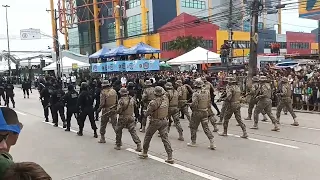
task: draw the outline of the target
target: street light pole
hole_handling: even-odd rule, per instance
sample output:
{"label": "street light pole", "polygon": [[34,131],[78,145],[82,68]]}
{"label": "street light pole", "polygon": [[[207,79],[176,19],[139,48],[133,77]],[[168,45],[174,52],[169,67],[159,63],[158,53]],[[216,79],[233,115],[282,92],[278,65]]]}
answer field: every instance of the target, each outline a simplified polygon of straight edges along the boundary
{"label": "street light pole", "polygon": [[7,5],[2,5],[2,8],[3,6],[6,10],[6,22],[7,34],[7,38],[8,52],[7,57],[8,57],[7,61],[8,59],[8,66],[9,74],[9,78],[11,75],[11,70],[10,55],[10,46],[9,31],[8,18],[8,14],[7,9],[11,6]]}

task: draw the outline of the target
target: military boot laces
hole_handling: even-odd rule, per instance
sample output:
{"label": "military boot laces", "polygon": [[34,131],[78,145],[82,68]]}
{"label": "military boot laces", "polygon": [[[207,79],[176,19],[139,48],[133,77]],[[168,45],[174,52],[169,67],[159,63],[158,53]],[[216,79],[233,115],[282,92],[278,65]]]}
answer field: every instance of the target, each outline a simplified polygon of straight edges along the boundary
{"label": "military boot laces", "polygon": [[257,131],[258,127],[258,123],[254,123],[254,125],[249,129],[256,129]]}
{"label": "military boot laces", "polygon": [[297,120],[295,119],[294,118],[294,123],[290,124],[293,126],[299,126],[299,124]]}
{"label": "military boot laces", "polygon": [[208,148],[212,150],[215,150],[216,148],[216,146],[214,144],[214,140],[212,138],[210,141],[210,144]]}
{"label": "military boot laces", "polygon": [[165,161],[165,162],[170,164],[174,164],[174,161],[172,157],[172,154],[168,154],[168,157]]}
{"label": "military boot laces", "polygon": [[187,146],[192,147],[197,147],[197,146],[196,142],[191,142],[187,144]]}
{"label": "military boot laces", "polygon": [[100,140],[99,139],[98,143],[106,143],[105,136],[103,135],[101,135]]}
{"label": "military boot laces", "polygon": [[143,152],[139,154],[139,156],[141,159],[145,159],[149,157],[148,156],[147,151],[143,150]]}
{"label": "military boot laces", "polygon": [[138,142],[137,147],[135,151],[140,152],[142,151],[141,143],[139,143]]}

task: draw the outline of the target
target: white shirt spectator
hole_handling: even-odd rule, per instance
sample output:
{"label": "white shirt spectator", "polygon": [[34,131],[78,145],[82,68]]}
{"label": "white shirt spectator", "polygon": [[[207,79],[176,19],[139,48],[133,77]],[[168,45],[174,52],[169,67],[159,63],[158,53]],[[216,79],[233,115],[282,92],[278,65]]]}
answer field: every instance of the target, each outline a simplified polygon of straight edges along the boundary
{"label": "white shirt spectator", "polygon": [[124,85],[128,82],[127,81],[126,77],[122,77],[121,80],[122,85]]}
{"label": "white shirt spectator", "polygon": [[75,76],[71,76],[71,82],[74,83],[76,82],[76,77]]}

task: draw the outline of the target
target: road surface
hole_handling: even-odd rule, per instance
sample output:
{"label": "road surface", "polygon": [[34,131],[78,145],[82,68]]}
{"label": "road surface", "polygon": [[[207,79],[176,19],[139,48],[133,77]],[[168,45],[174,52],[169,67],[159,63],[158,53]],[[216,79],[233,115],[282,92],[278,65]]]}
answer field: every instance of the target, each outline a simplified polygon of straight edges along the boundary
{"label": "road surface", "polygon": [[[240,127],[236,126],[236,121],[232,117],[229,128],[230,137],[221,137],[214,133],[217,149],[213,151],[208,149],[209,142],[200,126],[197,142],[199,146],[195,148],[187,147],[190,137],[187,120],[182,120],[185,142],[177,141],[178,134],[173,126],[169,136],[174,152],[175,165],[171,165],[164,163],[166,155],[161,139],[155,135],[152,140],[150,150],[150,158],[146,160],[139,159],[137,154],[133,150],[135,146],[128,132],[124,130],[122,151],[114,151],[115,135],[109,123],[106,137],[108,138],[106,144],[97,144],[98,139],[94,139],[89,121],[86,120],[84,136],[79,138],[75,133],[78,129],[76,120],[72,118],[72,132],[66,132],[60,127],[55,128],[49,123],[44,123],[43,111],[38,96],[38,91],[30,95],[30,99],[24,99],[20,89],[15,89],[16,110],[20,120],[25,125],[18,142],[11,152],[16,161],[33,161],[39,163],[54,179],[75,180],[104,180],[108,179],[117,180],[186,180],[203,180],[207,179],[216,180],[306,180],[317,180],[320,176],[320,171],[316,169],[320,163],[320,115],[316,114],[298,113],[300,127],[291,127],[292,119],[290,115],[282,115],[281,120],[282,124],[280,133],[270,131],[273,126],[269,123],[259,122],[259,130],[251,130],[252,121],[245,121],[250,139],[244,139],[238,138],[242,133]],[[247,108],[242,108],[242,114],[243,118],[247,116]],[[144,134],[138,132],[139,137],[143,141]],[[101,122],[97,122],[98,128]]]}

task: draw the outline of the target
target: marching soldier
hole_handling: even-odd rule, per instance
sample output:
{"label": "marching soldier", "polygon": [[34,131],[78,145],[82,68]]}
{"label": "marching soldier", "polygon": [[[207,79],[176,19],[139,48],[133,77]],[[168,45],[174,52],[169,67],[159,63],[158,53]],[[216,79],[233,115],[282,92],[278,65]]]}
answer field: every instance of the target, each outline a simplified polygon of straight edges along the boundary
{"label": "marching soldier", "polygon": [[193,94],[192,98],[192,102],[190,106],[192,111],[190,126],[191,134],[191,143],[188,143],[188,146],[194,147],[198,146],[196,144],[196,136],[199,124],[201,123],[202,126],[204,131],[210,142],[209,148],[213,150],[216,148],[214,144],[214,137],[209,128],[208,123],[208,108],[211,104],[209,92],[204,89],[203,88],[203,82],[200,80],[196,80],[194,83],[195,88],[195,92]]}
{"label": "marching soldier", "polygon": [[148,157],[148,151],[151,139],[156,131],[159,131],[160,135],[161,138],[168,156],[167,160],[165,160],[165,162],[173,164],[174,162],[172,155],[173,150],[172,150],[170,142],[169,143],[167,128],[168,130],[168,119],[167,121],[168,114],[169,102],[168,98],[163,94],[165,94],[165,90],[161,87],[160,86],[156,86],[154,90],[155,99],[151,100],[147,108],[145,115],[147,116],[151,116],[149,125],[145,134],[145,136],[143,146],[143,151],[139,156],[144,159]]}
{"label": "marching soldier", "polygon": [[1,96],[6,106],[5,88],[5,85],[1,77],[0,82],[0,106],[1,104]]}
{"label": "marching soldier", "polygon": [[[172,84],[171,82],[167,82],[165,85],[165,87],[167,91],[167,96],[169,100],[169,105],[168,118],[172,118],[175,124],[177,130],[179,134],[179,136],[178,140],[183,141],[184,141],[183,134],[183,130],[181,126],[179,116],[178,99],[179,98],[178,91],[174,89]],[[170,130],[170,126],[169,124],[168,131],[169,132]]]}
{"label": "marching soldier", "polygon": [[97,127],[95,123],[94,116],[93,101],[94,101],[91,93],[89,92],[87,83],[86,82],[82,82],[81,85],[81,90],[82,90],[78,98],[77,105],[77,107],[79,107],[78,123],[79,127],[79,131],[77,132],[78,136],[83,136],[83,130],[85,121],[87,116],[88,116],[90,121],[91,127],[93,129],[94,133],[94,138],[98,138],[97,131]]}
{"label": "marching soldier", "polygon": [[135,101],[134,111],[135,117],[135,122],[137,123],[140,118],[139,111],[139,102],[137,102],[137,90],[135,88],[135,84],[133,82],[129,82],[128,85],[127,89],[129,93],[129,96],[133,97]]}
{"label": "marching soldier", "polygon": [[[210,82],[207,80],[211,77],[203,77],[202,80],[204,82],[204,86],[206,90],[208,90],[210,94],[211,102],[212,106],[214,107],[217,112],[217,116],[221,115],[220,114],[220,111],[215,102],[214,101],[215,96],[214,92],[214,88],[211,82]],[[213,112],[211,108],[212,114]],[[209,115],[210,117],[210,112]]]}
{"label": "marching soldier", "polygon": [[[49,90],[50,83],[49,85],[48,81],[45,86],[44,85],[40,92],[40,96],[39,98],[41,101],[43,107],[45,119],[45,122],[49,122],[49,117],[48,119],[49,114],[50,98],[51,94]],[[39,88],[41,86],[40,84]]]}
{"label": "marching soldier", "polygon": [[135,127],[135,121],[133,116],[134,110],[135,102],[134,98],[128,95],[129,93],[126,88],[121,88],[119,94],[120,92],[121,97],[119,100],[117,107],[117,114],[119,114],[116,133],[116,144],[115,148],[116,150],[120,150],[121,149],[121,145],[122,133],[123,128],[128,128],[129,133],[130,133],[133,140],[136,144],[137,146],[136,150],[137,152],[141,152],[142,150],[141,146],[141,142],[136,132]]}
{"label": "marching soldier", "polygon": [[220,114],[220,119],[218,123],[217,124],[221,125],[223,122],[225,114],[225,112],[229,104],[227,101],[224,101],[222,100],[226,98],[227,94],[226,89],[230,88],[229,87],[228,81],[228,77],[224,79],[223,80],[224,84],[226,84],[226,85],[223,92],[222,93],[219,99],[218,98],[218,102],[219,102],[223,101],[222,106]]}
{"label": "marching soldier", "polygon": [[292,103],[292,98],[291,100],[292,93],[291,88],[289,83],[288,78],[284,77],[282,79],[282,84],[280,88],[280,93],[278,93],[278,96],[280,96],[280,101],[277,107],[277,111],[276,114],[277,118],[277,122],[280,123],[280,118],[281,112],[284,107],[288,110],[291,115],[294,121],[291,125],[294,126],[299,126],[299,123],[298,123],[296,114],[293,112]]}
{"label": "marching soldier", "polygon": [[258,122],[259,114],[264,110],[267,114],[271,120],[274,125],[274,129],[273,127],[272,131],[278,131],[280,130],[278,126],[277,127],[277,122],[273,114],[272,113],[272,106],[271,93],[272,95],[271,87],[269,83],[267,83],[268,80],[266,76],[261,76],[259,82],[260,80],[260,86],[259,91],[254,98],[258,100],[256,107],[254,111],[254,124],[252,128],[250,129],[258,129]]}
{"label": "marching soldier", "polygon": [[[252,79],[252,86],[250,90],[248,96],[249,94],[250,98],[248,110],[248,117],[244,119],[247,120],[251,120],[253,109],[254,107],[257,103],[257,99],[254,97],[256,97],[260,87],[259,82],[259,78],[258,76],[254,76]],[[263,117],[264,117],[262,121],[267,121],[267,119],[265,111],[262,111]]]}
{"label": "marching soldier", "polygon": [[[208,92],[210,96],[210,100],[211,100],[208,106],[208,119],[214,128],[213,132],[217,132],[220,130],[217,127],[217,119],[213,116],[215,115],[213,111],[212,110],[211,106],[211,102],[213,102],[212,98],[214,98],[213,95],[214,95],[213,93],[214,89],[212,84],[209,82],[207,80],[204,76],[202,79],[202,80],[204,83],[204,89]],[[219,109],[218,112],[220,115]]]}
{"label": "marching soldier", "polygon": [[[143,108],[144,108],[143,111],[144,112],[148,106],[151,100],[153,100],[155,97],[154,91],[154,87],[152,87],[152,84],[150,80],[146,80],[145,85],[145,89],[143,90],[142,99],[143,105],[144,103]],[[145,129],[147,121],[147,116],[144,114],[142,114],[143,118],[142,116],[142,122],[141,126],[142,125],[140,129],[140,132],[145,133]]]}
{"label": "marching soldier", "polygon": [[102,83],[102,89],[100,97],[100,105],[98,109],[98,112],[100,112],[102,108],[101,122],[100,133],[101,137],[100,138],[99,143],[106,143],[105,138],[106,128],[109,121],[110,119],[110,123],[111,123],[114,130],[116,133],[116,129],[117,117],[116,112],[118,96],[116,91],[112,88],[111,84],[108,80],[104,80]]}
{"label": "marching soldier", "polygon": [[177,90],[179,95],[178,102],[178,106],[179,110],[183,113],[182,114],[186,115],[187,118],[190,124],[190,122],[191,118],[189,113],[188,110],[188,94],[189,92],[185,84],[184,86],[181,80],[177,80],[176,83],[177,87],[178,85]]}
{"label": "marching soldier", "polygon": [[233,114],[234,114],[237,121],[243,132],[242,138],[247,138],[248,136],[246,131],[246,127],[241,118],[241,110],[240,112],[241,106],[240,100],[241,98],[241,92],[240,88],[237,84],[237,82],[235,78],[233,77],[228,77],[228,82],[229,86],[230,87],[226,88],[226,96],[223,100],[227,101],[228,104],[225,112],[224,119],[223,127],[224,129],[223,133],[219,134],[222,136],[226,136],[228,135],[227,133],[229,121]]}
{"label": "marching soldier", "polygon": [[51,95],[50,103],[51,105],[51,110],[53,121],[55,127],[58,127],[58,112],[63,123],[63,128],[66,128],[66,124],[64,110],[64,106],[61,100],[62,100],[62,98],[65,94],[63,90],[62,90],[60,85],[56,84],[55,87],[55,89]]}
{"label": "marching soldier", "polygon": [[6,104],[8,108],[9,106],[9,99],[10,99],[13,105],[13,108],[15,108],[15,104],[14,97],[15,93],[14,95],[14,87],[11,81],[9,80],[8,79],[7,84],[5,87],[6,97],[5,95],[6,99]]}
{"label": "marching soldier", "polygon": [[69,85],[68,88],[68,92],[64,95],[63,99],[62,97],[64,103],[65,103],[67,108],[66,127],[65,131],[70,131],[71,123],[71,119],[73,114],[77,120],[77,113],[78,111],[77,106],[78,94],[76,90],[75,92],[73,85]]}

